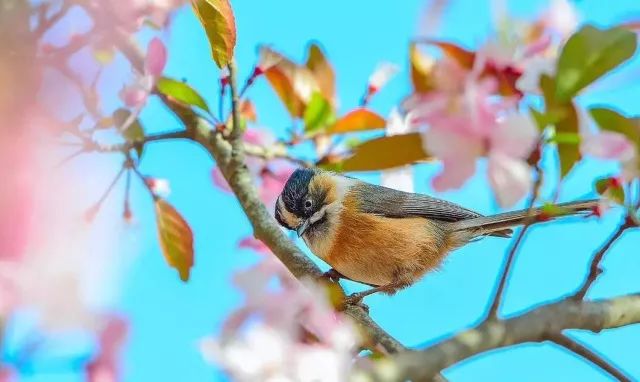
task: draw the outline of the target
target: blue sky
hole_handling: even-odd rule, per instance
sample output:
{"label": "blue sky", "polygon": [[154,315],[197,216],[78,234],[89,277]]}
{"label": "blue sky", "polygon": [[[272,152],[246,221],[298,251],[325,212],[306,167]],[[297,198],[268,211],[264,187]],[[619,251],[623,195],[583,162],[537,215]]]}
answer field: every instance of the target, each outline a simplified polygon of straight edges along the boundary
{"label": "blue sky", "polygon": [[[132,207],[139,223],[126,234],[136,255],[128,273],[117,306],[131,318],[133,330],[124,353],[124,381],[223,381],[222,374],[204,363],[197,351],[197,340],[215,331],[229,311],[238,304],[238,295],[229,282],[232,273],[257,259],[250,251],[236,250],[237,242],[252,231],[234,198],[214,188],[209,175],[214,164],[205,151],[188,142],[168,142],[149,145],[141,167],[142,173],[170,179],[172,192],[169,198],[190,223],[195,233],[196,261],[189,284],[182,284],[174,271],[166,266],[157,244],[152,204],[140,186],[135,188]],[[404,69],[374,100],[371,106],[384,116],[408,93],[407,44],[419,31],[417,24],[425,2],[421,0],[383,1],[237,0],[233,2],[238,30],[237,60],[241,79],[247,77],[255,61],[257,44],[266,43],[297,60],[302,59],[308,41],[318,40],[336,69],[338,93],[343,112],[358,104],[369,74],[380,61],[391,61]],[[485,312],[508,241],[491,238],[470,245],[452,254],[440,270],[393,297],[375,295],[367,299],[374,319],[406,345],[428,344],[476,323]],[[510,315],[572,292],[584,276],[590,254],[612,232],[620,216],[613,212],[600,221],[567,220],[561,223],[540,225],[529,233],[523,250],[518,254],[501,313]],[[478,356],[444,372],[453,381],[609,380],[607,376],[585,362],[550,345],[528,345]],[[216,105],[218,71],[210,57],[207,42],[189,7],[178,13],[170,32],[163,35],[170,53],[166,74],[185,79],[203,94],[210,104]],[[615,246],[604,261],[605,273],[588,296],[603,297],[639,291],[640,258],[636,256],[640,232],[630,232]],[[489,1],[453,0],[436,35],[473,48],[486,37],[491,28]],[[640,340],[640,327],[629,327],[596,335],[571,333],[608,356],[630,374],[640,378],[640,356],[635,346]],[[584,0],[575,2],[587,21],[604,25],[640,13],[638,0]],[[264,81],[260,81],[250,90],[261,124],[281,135],[290,121],[284,109]],[[487,214],[498,211],[484,175],[477,175],[461,190],[437,195]],[[591,178],[616,172],[613,164],[591,161],[580,166],[571,174],[561,192],[562,200],[573,200],[591,195]],[[582,104],[605,103],[636,114],[640,87],[632,82],[621,88],[583,96]],[[141,114],[147,132],[158,132],[179,127],[175,121],[156,101]],[[433,194],[428,181],[438,169],[437,163],[416,167],[416,183],[418,191]],[[517,15],[529,15],[542,9],[546,1],[510,1],[510,7]],[[31,381],[76,381],[80,377],[65,373],[26,378]],[[88,160],[100,165],[101,171],[116,171],[118,160],[92,157]],[[120,195],[110,199],[109,205],[121,206]],[[366,174],[366,179],[377,183],[377,174]],[[554,157],[548,156],[545,163],[552,164]],[[360,287],[346,284],[351,291]]]}

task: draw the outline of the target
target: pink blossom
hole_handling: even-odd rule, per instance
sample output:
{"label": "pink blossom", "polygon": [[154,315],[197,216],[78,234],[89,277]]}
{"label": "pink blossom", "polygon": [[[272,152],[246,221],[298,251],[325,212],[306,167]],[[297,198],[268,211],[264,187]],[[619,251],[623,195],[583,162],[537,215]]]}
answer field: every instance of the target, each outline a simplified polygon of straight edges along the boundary
{"label": "pink blossom", "polygon": [[611,160],[617,160],[622,162],[631,161],[636,155],[636,147],[625,136],[619,133],[610,131],[602,131],[595,133],[586,133],[582,135],[581,150],[583,154],[592,156],[596,158]]}
{"label": "pink blossom", "polygon": [[16,374],[14,373],[12,369],[2,366],[4,367],[0,367],[0,382],[13,382],[17,380],[16,378]]}
{"label": "pink blossom", "polygon": [[145,72],[153,77],[157,77],[161,76],[167,61],[167,50],[165,46],[161,40],[157,38],[153,38],[149,44],[145,60]]}
{"label": "pink blossom", "polygon": [[[267,381],[344,381],[351,365],[351,360],[358,341],[351,323],[342,314],[335,312],[328,302],[325,292],[313,283],[305,283],[306,287],[293,277],[283,265],[271,255],[265,255],[260,262],[235,276],[234,283],[245,296],[245,303],[228,317],[218,338],[209,337],[201,341],[200,349],[206,361],[220,365],[228,371],[235,380],[244,381],[262,380]],[[304,331],[314,334],[318,341],[309,341]],[[279,281],[275,286],[273,280]]]}
{"label": "pink blossom", "polygon": [[530,168],[526,161],[512,157],[503,153],[497,152],[492,152],[489,157],[488,175],[490,183],[498,201],[499,205],[504,207],[513,205],[520,200],[531,190],[533,182]]}
{"label": "pink blossom", "polygon": [[251,249],[259,253],[271,253],[270,249],[264,243],[258,239],[252,236],[243,239],[238,243],[238,247],[241,248]]}
{"label": "pink blossom", "polygon": [[107,318],[105,325],[101,331],[98,341],[99,349],[98,355],[86,366],[86,370],[87,382],[116,382],[120,381],[120,352],[128,332],[128,323],[120,317],[112,316]]}

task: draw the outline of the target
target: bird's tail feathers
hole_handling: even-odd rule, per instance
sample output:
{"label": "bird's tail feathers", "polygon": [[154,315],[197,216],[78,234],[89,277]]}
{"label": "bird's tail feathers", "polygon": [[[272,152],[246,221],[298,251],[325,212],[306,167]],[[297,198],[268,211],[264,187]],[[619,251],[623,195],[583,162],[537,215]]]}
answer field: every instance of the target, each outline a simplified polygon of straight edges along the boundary
{"label": "bird's tail feathers", "polygon": [[453,232],[466,231],[477,231],[477,235],[488,235],[500,237],[510,237],[512,232],[510,228],[525,224],[530,218],[533,222],[557,218],[557,217],[583,214],[588,212],[592,212],[599,202],[598,200],[583,201],[563,203],[555,205],[551,213],[548,208],[540,207],[529,210],[528,209],[503,213],[490,216],[486,216],[458,221],[451,224],[451,229]]}

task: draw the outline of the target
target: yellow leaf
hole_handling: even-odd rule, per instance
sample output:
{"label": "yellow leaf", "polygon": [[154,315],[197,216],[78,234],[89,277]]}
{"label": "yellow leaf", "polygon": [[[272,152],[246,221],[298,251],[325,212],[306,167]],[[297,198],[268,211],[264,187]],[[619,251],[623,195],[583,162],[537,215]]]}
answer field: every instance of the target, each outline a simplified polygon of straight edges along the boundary
{"label": "yellow leaf", "polygon": [[430,159],[429,155],[424,150],[419,132],[410,134],[387,136],[367,141],[356,147],[354,154],[342,162],[338,167],[343,171],[372,171],[388,169]]}
{"label": "yellow leaf", "polygon": [[188,224],[180,214],[176,211],[174,207],[162,199],[155,200],[156,220],[161,248],[164,256],[169,265],[178,270],[181,280],[185,282],[189,280],[190,269],[193,265],[194,261],[193,236],[191,229]]}
{"label": "yellow leaf", "polygon": [[432,72],[434,65],[434,61],[429,57],[422,54],[415,43],[412,43],[410,47],[411,80],[416,93],[425,93],[430,91],[434,88]]}
{"label": "yellow leaf", "polygon": [[331,104],[335,106],[335,74],[331,65],[318,45],[314,43],[309,46],[308,56],[306,66],[311,72],[317,83],[321,93]]}
{"label": "yellow leaf", "polygon": [[452,58],[458,62],[462,67],[468,69],[472,69],[475,59],[475,53],[452,43],[431,39],[424,39],[419,42],[437,46],[448,56]]}
{"label": "yellow leaf", "polygon": [[383,128],[387,125],[385,119],[377,114],[365,108],[357,108],[343,116],[330,127],[326,131],[327,134],[335,134],[353,132],[379,129]]}
{"label": "yellow leaf", "polygon": [[235,18],[230,4],[228,0],[192,0],[192,4],[194,12],[199,19],[205,30],[211,47],[212,56],[218,67],[222,68],[229,64],[232,60],[236,41],[236,33]]}
{"label": "yellow leaf", "polygon": [[318,86],[314,77],[310,70],[305,66],[300,66],[276,52],[267,48],[263,48],[274,58],[278,58],[277,63],[267,69],[264,74],[268,81],[287,109],[291,116],[299,118],[303,116],[306,106],[313,93],[318,90]]}

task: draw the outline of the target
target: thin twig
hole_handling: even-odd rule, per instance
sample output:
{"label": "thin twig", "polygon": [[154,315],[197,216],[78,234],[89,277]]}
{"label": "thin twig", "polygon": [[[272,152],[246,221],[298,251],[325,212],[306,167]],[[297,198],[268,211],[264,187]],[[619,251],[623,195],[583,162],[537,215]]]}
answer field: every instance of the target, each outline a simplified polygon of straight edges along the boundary
{"label": "thin twig", "polygon": [[536,175],[536,180],[533,187],[533,193],[527,208],[528,212],[528,216],[523,226],[515,240],[513,241],[501,271],[498,286],[495,291],[489,311],[486,319],[495,319],[499,310],[507,280],[510,274],[515,256],[524,237],[534,220],[532,214],[535,203],[538,197],[542,181],[542,173],[537,163],[535,167]]}
{"label": "thin twig", "polygon": [[501,304],[502,296],[506,285],[506,281],[510,273],[515,255],[526,233],[531,225],[526,223],[523,227],[514,241],[513,241],[501,271],[498,286],[494,295],[492,304],[487,315],[487,319],[494,319],[497,315],[498,310]]}
{"label": "thin twig", "polygon": [[559,334],[551,336],[550,340],[560,346],[572,352],[597,366],[621,382],[630,382],[631,378],[626,375],[618,366],[614,366],[610,361],[604,358],[604,356],[598,354],[594,351],[579,343],[577,341],[562,334]]}
{"label": "thin twig", "polygon": [[626,229],[630,228],[630,227],[625,220],[608,239],[593,256],[590,263],[589,273],[576,293],[571,298],[580,300],[583,299],[592,285],[603,271],[601,267],[601,263],[605,255],[614,243],[622,236]]}

